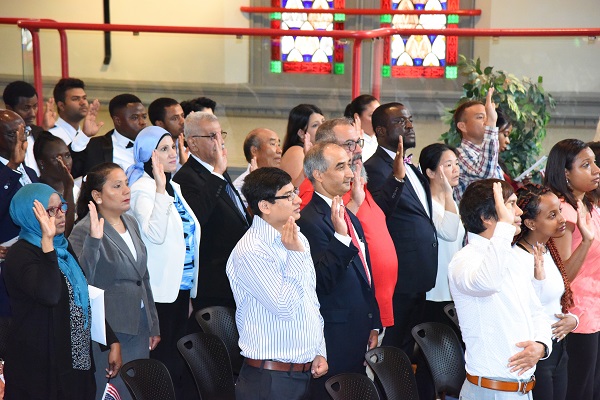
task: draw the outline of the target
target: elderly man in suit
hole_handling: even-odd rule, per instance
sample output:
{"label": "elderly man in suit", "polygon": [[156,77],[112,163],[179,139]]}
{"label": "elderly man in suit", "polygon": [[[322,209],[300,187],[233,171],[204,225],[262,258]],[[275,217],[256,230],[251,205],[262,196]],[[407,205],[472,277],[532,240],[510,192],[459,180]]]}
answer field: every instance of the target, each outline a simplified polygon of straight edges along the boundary
{"label": "elderly man in suit", "polygon": [[200,242],[198,296],[192,300],[195,311],[207,306],[217,305],[235,307],[234,299],[225,270],[227,261],[234,247],[250,226],[251,220],[227,172],[227,153],[224,143],[226,133],[222,131],[217,117],[210,113],[200,112],[191,112],[185,120],[184,136],[190,151],[190,157],[172,179],[180,185],[183,196],[192,209],[202,227],[202,237]]}
{"label": "elderly man in suit", "polygon": [[312,182],[315,192],[309,204],[302,210],[298,225],[308,240],[316,272],[316,288],[324,321],[324,330],[328,357],[329,371],[324,379],[313,381],[311,391],[314,398],[326,398],[324,384],[328,377],[344,372],[365,373],[364,356],[367,348],[374,348],[377,344],[377,338],[381,325],[379,310],[376,302],[370,267],[369,253],[362,227],[359,221],[343,204],[341,197],[350,190],[350,184],[354,176],[351,166],[351,159],[342,147],[333,143],[317,143],[307,154],[304,161],[305,174]]}

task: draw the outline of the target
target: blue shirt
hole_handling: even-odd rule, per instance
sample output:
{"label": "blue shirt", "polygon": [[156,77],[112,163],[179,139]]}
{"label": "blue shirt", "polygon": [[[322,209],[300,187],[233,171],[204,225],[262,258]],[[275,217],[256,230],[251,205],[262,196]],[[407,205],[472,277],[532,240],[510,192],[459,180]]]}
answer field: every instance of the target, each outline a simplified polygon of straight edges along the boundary
{"label": "blue shirt", "polygon": [[259,216],[255,216],[252,225],[235,247],[227,262],[226,271],[237,306],[236,321],[240,337],[239,344],[243,356],[251,359],[298,363],[312,362],[316,355],[326,356],[325,340],[323,333],[323,320],[320,314],[318,299],[316,293],[316,277],[308,242],[300,232],[300,238],[304,246],[304,252],[286,250],[281,240],[281,234]]}

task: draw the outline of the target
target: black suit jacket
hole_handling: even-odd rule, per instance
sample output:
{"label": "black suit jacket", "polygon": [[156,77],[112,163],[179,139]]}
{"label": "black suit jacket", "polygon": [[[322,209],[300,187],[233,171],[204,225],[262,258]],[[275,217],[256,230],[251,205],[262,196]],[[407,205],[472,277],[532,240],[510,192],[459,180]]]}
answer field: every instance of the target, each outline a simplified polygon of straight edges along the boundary
{"label": "black suit jacket", "polygon": [[85,150],[78,152],[72,150],[70,144],[69,147],[73,162],[71,173],[74,178],[86,175],[91,168],[101,163],[108,162],[113,162],[113,148],[112,137],[114,129],[104,135],[91,138]]}
{"label": "black suit jacket", "polygon": [[429,216],[424,208],[408,178],[404,178],[404,183],[398,182],[393,175],[393,159],[379,146],[375,153],[364,165],[369,178],[368,187],[376,201],[386,215],[387,226],[396,248],[399,269],[397,285],[395,291],[401,293],[423,293],[434,287],[436,278],[438,261],[437,234],[431,216],[432,212],[431,195],[428,181],[415,166],[409,165],[423,186],[427,195]]}
{"label": "black suit jacket", "polygon": [[[180,184],[182,195],[193,211],[202,228],[199,254],[198,299],[204,298],[216,303],[211,305],[223,305],[236,307],[225,270],[227,261],[234,247],[250,226],[251,219],[244,209],[243,215],[227,193],[224,180],[213,174],[195,159],[191,155],[188,160],[174,176],[173,180]],[[229,175],[225,171],[224,178],[231,182]],[[239,199],[239,194],[235,192]]]}
{"label": "black suit jacket", "polygon": [[[378,306],[376,302],[373,285],[369,286],[366,274],[358,253],[359,249],[352,244],[348,247],[333,236],[335,232],[331,218],[331,208],[316,192],[301,213],[301,217],[297,222],[302,232],[308,240],[316,272],[316,289],[320,304],[320,310],[324,320],[324,330],[329,368],[328,377],[343,372],[365,373],[363,363],[370,332],[374,329],[381,329],[381,324]],[[365,243],[367,263],[370,264],[368,248],[360,222],[352,213],[348,212],[360,240]]]}

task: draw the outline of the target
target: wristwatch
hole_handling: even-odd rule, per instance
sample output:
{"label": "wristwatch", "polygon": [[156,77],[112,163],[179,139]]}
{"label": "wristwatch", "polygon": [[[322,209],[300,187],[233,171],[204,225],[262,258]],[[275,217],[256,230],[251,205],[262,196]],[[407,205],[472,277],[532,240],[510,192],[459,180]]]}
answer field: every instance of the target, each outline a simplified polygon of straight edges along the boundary
{"label": "wristwatch", "polygon": [[535,341],[538,343],[542,344],[544,347],[544,356],[541,358],[544,359],[548,357],[549,357],[549,350],[548,346],[544,343],[540,341]]}

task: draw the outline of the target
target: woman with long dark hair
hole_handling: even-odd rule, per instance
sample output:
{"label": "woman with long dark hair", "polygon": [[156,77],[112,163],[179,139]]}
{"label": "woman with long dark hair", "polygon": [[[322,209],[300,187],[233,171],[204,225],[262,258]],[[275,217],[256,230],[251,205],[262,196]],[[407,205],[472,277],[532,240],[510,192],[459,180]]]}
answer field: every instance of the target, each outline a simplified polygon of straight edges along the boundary
{"label": "woman with long dark hair", "polygon": [[292,109],[289,114],[287,127],[283,145],[283,151],[280,168],[287,172],[292,178],[292,182],[295,187],[299,187],[304,179],[303,165],[304,155],[310,148],[315,141],[316,130],[324,121],[323,113],[317,106],[309,104],[300,104]]}
{"label": "woman with long dark hair", "polygon": [[[563,236],[555,239],[556,246],[561,257],[565,262],[565,270],[571,282],[574,305],[571,312],[579,316],[580,322],[578,326],[568,338],[567,349],[569,355],[567,399],[589,400],[600,398],[600,300],[600,236],[600,215],[585,194],[596,189],[600,181],[600,170],[595,163],[595,154],[583,141],[576,139],[565,139],[554,145],[549,154],[544,182],[561,200],[562,214],[566,221],[566,230]],[[577,214],[580,209],[590,215],[594,234],[594,239],[577,274],[575,266],[580,262],[575,259],[576,250],[585,237],[577,226]]]}
{"label": "woman with long dark hair", "polygon": [[565,337],[578,325],[578,316],[569,312],[573,307],[573,295],[565,264],[569,265],[570,269],[576,276],[593,241],[594,235],[592,224],[583,204],[578,202],[577,226],[583,236],[583,240],[571,255],[572,261],[568,259],[563,261],[559,253],[554,240],[563,237],[566,231],[566,221],[561,212],[561,204],[559,199],[549,188],[534,184],[527,184],[517,192],[518,199],[517,205],[523,210],[521,232],[513,239],[513,249],[521,265],[529,267],[533,286],[548,317],[552,322],[553,345],[550,357],[539,361],[536,368],[536,384],[533,390],[534,398],[553,400],[566,400],[567,382],[567,364],[568,360]]}

